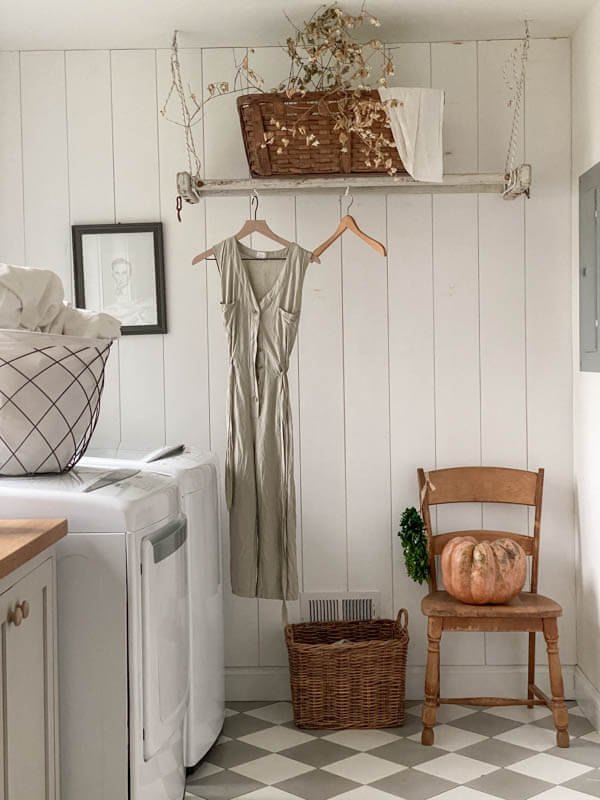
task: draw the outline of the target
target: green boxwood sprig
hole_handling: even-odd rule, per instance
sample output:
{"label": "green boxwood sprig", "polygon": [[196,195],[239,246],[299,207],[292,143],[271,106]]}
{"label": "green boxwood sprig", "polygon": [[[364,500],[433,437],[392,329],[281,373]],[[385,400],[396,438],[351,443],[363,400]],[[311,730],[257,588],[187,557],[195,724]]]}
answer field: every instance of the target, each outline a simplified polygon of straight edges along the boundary
{"label": "green boxwood sprig", "polygon": [[430,580],[429,566],[428,544],[423,521],[418,511],[413,506],[405,509],[401,518],[399,535],[401,539],[404,557],[408,575],[416,582],[421,584]]}

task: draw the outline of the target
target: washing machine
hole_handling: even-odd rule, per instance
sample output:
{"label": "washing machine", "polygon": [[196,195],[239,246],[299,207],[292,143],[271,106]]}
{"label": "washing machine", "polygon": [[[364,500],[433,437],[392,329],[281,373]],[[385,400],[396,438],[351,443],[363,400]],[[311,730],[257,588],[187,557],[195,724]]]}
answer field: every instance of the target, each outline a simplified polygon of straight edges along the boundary
{"label": "washing machine", "polygon": [[182,800],[185,790],[183,739],[189,688],[188,619],[189,607],[186,518],[181,512],[177,483],[168,476],[139,471],[78,467],[68,474],[0,479],[0,507],[7,518],[67,517],[69,534],[57,544],[57,582],[60,764],[62,800]]}
{"label": "washing machine", "polygon": [[217,739],[224,721],[224,619],[218,507],[219,485],[218,462],[214,454],[183,445],[159,449],[147,454],[135,454],[135,458],[105,458],[85,457],[79,464],[111,469],[139,469],[173,477],[178,483],[182,510],[186,517],[188,526],[188,551],[190,599],[190,666],[190,692],[185,723],[184,746],[184,759],[186,767],[193,767],[200,761]]}

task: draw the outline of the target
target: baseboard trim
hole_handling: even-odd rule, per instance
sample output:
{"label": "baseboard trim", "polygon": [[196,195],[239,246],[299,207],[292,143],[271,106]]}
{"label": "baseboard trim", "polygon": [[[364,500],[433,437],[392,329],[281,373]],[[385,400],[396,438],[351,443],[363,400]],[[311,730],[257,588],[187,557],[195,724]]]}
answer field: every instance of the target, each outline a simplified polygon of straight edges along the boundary
{"label": "baseboard trim", "polygon": [[[517,697],[526,697],[527,669],[525,665],[506,666],[502,665],[453,666],[449,665],[441,668],[442,696],[490,696],[499,695]],[[256,700],[269,700],[278,701],[290,699],[289,674],[287,667],[228,667],[225,672],[226,699],[233,701]],[[425,668],[421,666],[409,666],[407,670],[407,699],[420,699],[423,695]],[[576,692],[576,666],[563,664],[563,676],[566,700],[582,697],[584,691]],[[545,693],[550,693],[546,666],[539,665],[536,669],[536,683]],[[600,721],[600,693],[596,692],[595,707]],[[591,688],[594,688],[581,673]]]}
{"label": "baseboard trim", "polygon": [[587,718],[596,730],[600,730],[600,692],[592,683],[579,666],[576,666],[574,674],[575,680],[575,695],[578,704]]}

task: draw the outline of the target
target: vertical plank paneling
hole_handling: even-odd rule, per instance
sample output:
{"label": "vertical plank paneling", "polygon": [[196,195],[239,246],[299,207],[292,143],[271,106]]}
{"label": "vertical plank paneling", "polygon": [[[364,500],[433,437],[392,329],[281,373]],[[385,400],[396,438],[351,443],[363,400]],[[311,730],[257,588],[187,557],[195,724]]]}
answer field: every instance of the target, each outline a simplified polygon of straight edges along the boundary
{"label": "vertical plank paneling", "polygon": [[387,80],[388,86],[417,87],[429,87],[431,80],[431,47],[429,43],[404,43],[396,45],[391,45],[388,52],[394,64],[395,74]]}
{"label": "vertical plank paneling", "polygon": [[432,87],[445,90],[444,125],[443,131],[444,173],[464,173],[477,171],[477,58],[476,42],[452,42],[431,44],[432,64]]}
{"label": "vertical plank paneling", "polygon": [[[105,51],[70,51],[66,53],[66,85],[69,191],[71,224],[114,222],[114,197],[110,55]],[[100,416],[91,444],[92,452],[114,454],[119,446],[121,435],[119,363],[120,343],[115,341],[107,364]]]}
{"label": "vertical plank paneling", "polygon": [[[236,178],[247,177],[249,172],[241,137],[235,94],[210,99],[206,106],[204,126],[204,142],[205,158],[204,173],[206,178]],[[216,48],[203,50],[203,86],[227,80],[233,89],[236,67],[246,53],[245,48]]]}
{"label": "vertical plank paneling", "polygon": [[[513,116],[513,106],[509,106],[510,92],[503,76],[503,67],[518,43],[513,41],[486,41],[478,43],[478,77],[479,171],[484,172],[501,172],[504,167]],[[521,122],[515,154],[515,165],[523,162],[523,144],[524,126]]]}
{"label": "vertical plank paneling", "polygon": [[[480,320],[481,356],[481,396],[482,464],[527,468],[527,453],[525,321],[524,199],[507,202],[496,196],[482,195],[479,200]],[[512,108],[508,106],[509,91],[502,76],[502,68],[515,46],[515,42],[479,42],[478,46],[479,130],[479,167],[483,172],[503,169],[512,121]],[[520,634],[485,634],[487,664],[515,664],[527,661],[527,636]],[[488,529],[527,532],[528,511],[525,507],[486,504],[483,508],[483,527]],[[521,162],[523,131],[521,127],[516,154],[516,164]]]}
{"label": "vertical plank paneling", "polygon": [[[543,466],[546,470],[541,546],[540,591],[553,597],[563,606],[564,614],[560,624],[562,663],[575,663],[575,625],[569,622],[575,618],[575,594],[573,576],[574,554],[572,481],[572,417],[571,382],[567,376],[571,374],[570,298],[570,231],[569,226],[570,190],[570,43],[568,39],[532,41],[526,91],[525,156],[533,165],[536,188],[526,206],[526,259],[527,265],[526,310],[529,467],[533,469]],[[544,662],[544,649],[538,645],[538,661]]]}
{"label": "vertical plank paneling", "polygon": [[[347,233],[342,242],[343,266],[343,309],[345,388],[348,566],[349,589],[353,591],[377,588],[381,591],[382,615],[392,614],[392,583],[390,527],[391,502],[390,491],[388,331],[387,308],[387,275],[386,260],[376,253],[357,237]],[[356,194],[352,210],[365,231],[380,241],[386,242],[386,199],[384,195]]]}
{"label": "vertical plank paneling", "polygon": [[[480,464],[480,393],[477,225],[477,195],[436,195],[433,199],[434,302],[435,306],[436,446],[438,468]],[[446,637],[442,650],[442,663],[483,663],[484,649],[483,634],[456,634]],[[472,504],[461,504],[454,506],[441,506],[438,510],[438,528],[440,532],[481,527],[481,506]]]}
{"label": "vertical plank paneling", "polygon": [[[157,127],[156,56],[154,50],[137,50],[133,51],[115,51],[111,53],[116,222],[139,221],[154,221],[160,219],[160,202]],[[126,450],[145,450],[160,446],[165,440],[164,409],[164,364],[162,335],[124,336],[120,343],[120,364],[122,448]]]}
{"label": "vertical plank paneling", "polygon": [[0,174],[3,178],[0,182],[0,262],[20,265],[25,263],[24,243],[23,190],[21,135],[20,66],[18,52],[0,52]]}
{"label": "vertical plank paneling", "polygon": [[[341,262],[341,242],[338,241],[321,256],[321,264],[311,264],[306,275],[299,343],[300,379],[301,392],[300,399],[302,483],[303,578],[305,591],[347,591],[346,499],[344,443],[344,393]],[[302,194],[297,199],[298,239],[305,246],[310,249],[327,238],[339,223],[339,202],[338,197]]]}
{"label": "vertical plank paneling", "polygon": [[407,506],[418,506],[416,470],[420,465],[427,469],[435,466],[434,348],[432,250],[432,197],[427,195],[389,195],[388,200],[388,251],[390,370],[390,428],[394,587],[394,610],[404,605],[409,612],[413,634],[409,648],[411,664],[425,664],[424,620],[419,605],[425,589],[414,584],[406,573],[400,541],[397,535],[401,514]]}
{"label": "vertical plank paneling", "polygon": [[[496,196],[483,195],[479,198],[480,212],[479,218],[481,377],[481,392],[482,464],[527,468],[526,373],[525,338],[523,200],[507,202]],[[527,636],[520,634],[486,634],[486,663],[516,664],[526,662]],[[527,507],[495,505],[483,506],[483,527],[487,529],[527,533]]]}
{"label": "vertical plank paneling", "polygon": [[23,152],[23,175],[25,242],[25,263],[29,266],[46,267],[55,271],[63,281],[66,299],[70,299],[72,283],[70,245],[66,119],[65,106],[65,54],[59,51],[21,52],[21,107]]}
{"label": "vertical plank paneling", "polygon": [[[225,457],[226,411],[226,392],[228,369],[228,360],[225,335],[220,307],[221,297],[220,277],[215,262],[207,261],[200,266],[207,271],[207,284],[210,379],[211,449],[218,455],[222,471]],[[225,582],[225,643],[226,665],[231,666],[253,666],[259,664],[258,604],[256,600],[236,597],[232,593],[228,577]],[[216,197],[206,199],[206,219],[207,245],[211,246],[237,231],[248,214],[248,199],[243,197]],[[221,514],[223,543],[224,575],[229,576],[229,553],[228,514],[225,506],[223,492],[221,492]]]}
{"label": "vertical plank paneling", "polygon": [[[157,57],[157,89],[159,112],[158,118],[161,210],[165,245],[165,257],[168,327],[168,333],[164,338],[165,380],[165,429],[167,443],[183,442],[205,449],[209,447],[209,416],[206,263],[193,267],[191,263],[193,256],[205,249],[204,212],[204,200],[196,205],[184,204],[181,224],[177,220],[175,208],[176,186],[176,173],[188,169],[186,150],[182,129],[159,115],[171,83],[169,51],[160,50]],[[202,52],[198,50],[182,50],[180,57],[184,72],[190,85],[198,88],[202,86]],[[198,125],[193,129],[197,153],[202,154],[202,125]],[[179,119],[179,106],[174,96],[168,108],[169,116]]]}

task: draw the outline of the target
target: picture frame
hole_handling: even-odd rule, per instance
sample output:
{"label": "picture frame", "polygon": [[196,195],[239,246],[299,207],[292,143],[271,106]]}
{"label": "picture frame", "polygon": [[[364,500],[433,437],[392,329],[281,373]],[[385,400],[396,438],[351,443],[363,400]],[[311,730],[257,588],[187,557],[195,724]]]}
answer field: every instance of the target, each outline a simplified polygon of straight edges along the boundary
{"label": "picture frame", "polygon": [[121,320],[121,335],[162,334],[167,332],[162,222],[140,222],[135,223],[86,224],[72,226],[75,302],[78,307],[91,309],[109,314]]}

